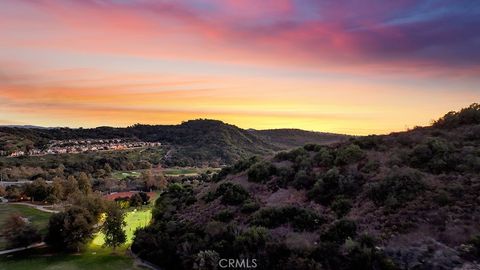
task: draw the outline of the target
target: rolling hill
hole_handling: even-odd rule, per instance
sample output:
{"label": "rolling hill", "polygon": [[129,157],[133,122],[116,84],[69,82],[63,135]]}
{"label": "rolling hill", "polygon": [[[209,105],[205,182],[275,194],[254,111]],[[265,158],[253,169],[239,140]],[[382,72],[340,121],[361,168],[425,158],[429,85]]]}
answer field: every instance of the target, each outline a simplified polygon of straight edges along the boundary
{"label": "rolling hill", "polygon": [[29,148],[36,147],[41,148],[46,146],[49,140],[87,139],[125,138],[153,142],[160,142],[170,148],[169,154],[165,162],[169,165],[183,165],[224,164],[229,164],[252,155],[261,155],[270,154],[280,150],[285,150],[308,143],[330,143],[340,141],[347,137],[343,135],[322,133],[291,129],[269,130],[262,131],[252,130],[246,130],[215,120],[189,120],[178,125],[136,125],[125,128],[101,127],[89,129],[54,128],[45,129],[39,128],[15,127],[0,127],[0,151],[11,152],[17,150],[24,151]]}
{"label": "rolling hill", "polygon": [[333,145],[308,144],[303,147],[261,159],[251,158],[224,169],[207,184],[172,183],[157,201],[152,225],[138,232],[132,248],[135,253],[165,269],[193,269],[200,265],[211,270],[221,258],[255,259],[259,269],[479,269],[480,254],[480,105],[473,104],[461,111],[448,113],[431,126],[388,135],[359,137]]}

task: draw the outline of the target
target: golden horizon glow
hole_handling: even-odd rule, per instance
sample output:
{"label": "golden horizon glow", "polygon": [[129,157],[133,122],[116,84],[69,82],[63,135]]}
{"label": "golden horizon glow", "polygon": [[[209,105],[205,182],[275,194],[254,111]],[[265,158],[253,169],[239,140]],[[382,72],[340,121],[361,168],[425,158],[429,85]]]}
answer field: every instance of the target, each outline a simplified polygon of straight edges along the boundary
{"label": "golden horizon glow", "polygon": [[[373,10],[339,5],[333,1],[224,1],[212,0],[144,1],[130,0],[76,1],[45,1],[8,0],[0,2],[0,125],[26,124],[51,127],[62,126],[76,127],[125,126],[136,124],[177,124],[187,120],[202,118],[215,119],[244,128],[266,129],[291,128],[358,135],[390,133],[428,124],[449,111],[459,109],[480,100],[480,67],[474,38],[466,37],[455,39],[454,35],[462,32],[449,29],[433,32],[427,22],[465,29],[473,26],[474,17],[461,20],[445,20],[445,14],[419,14],[415,6],[386,3]],[[397,9],[409,15],[401,19],[395,18]],[[444,40],[462,40],[461,44],[448,43]],[[449,14],[455,15],[458,10],[453,8]]]}

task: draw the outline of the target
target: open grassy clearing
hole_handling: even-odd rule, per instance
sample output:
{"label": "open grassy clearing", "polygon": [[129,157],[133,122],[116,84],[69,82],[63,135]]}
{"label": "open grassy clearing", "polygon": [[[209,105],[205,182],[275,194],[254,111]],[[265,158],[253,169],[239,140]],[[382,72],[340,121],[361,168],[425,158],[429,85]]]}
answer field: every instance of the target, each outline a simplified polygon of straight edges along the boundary
{"label": "open grassy clearing", "polygon": [[[43,212],[32,207],[24,205],[8,204],[0,204],[0,229],[11,214],[17,213],[23,217],[27,218],[42,234],[46,233],[48,223],[51,213]],[[6,245],[4,237],[0,237],[0,250],[5,249],[5,245]]]}
{"label": "open grassy clearing", "polygon": [[129,177],[137,178],[141,176],[141,172],[139,171],[116,171],[112,173],[112,177],[118,180],[123,180]]}
{"label": "open grassy clearing", "polygon": [[180,175],[189,176],[193,176],[198,175],[202,173],[213,172],[220,170],[219,168],[208,168],[188,167],[174,167],[170,168],[165,168],[163,171],[166,177],[167,176],[182,176]]}
{"label": "open grassy clearing", "polygon": [[[127,241],[125,245],[128,246],[132,243],[134,235],[135,230],[138,228],[147,226],[150,222],[152,216],[151,212],[151,208],[147,208],[143,209],[128,211],[125,218],[126,224],[125,230],[127,235]],[[104,234],[100,232],[94,237],[92,244],[92,246],[101,247],[104,243]]]}
{"label": "open grassy clearing", "polygon": [[[169,168],[159,168],[153,169],[153,174],[159,174],[163,173],[166,176],[196,176],[203,173],[210,173],[217,172],[222,168],[214,168],[192,167],[173,167]],[[112,172],[112,178],[119,180],[124,180],[129,177],[134,178],[141,177],[143,170],[134,170],[130,171],[116,171]]]}
{"label": "open grassy clearing", "polygon": [[85,251],[80,254],[51,254],[47,248],[31,251],[11,257],[0,257],[0,270],[15,270],[19,269],[26,270],[34,269],[61,270],[75,270],[79,269],[100,270],[115,270],[142,269],[135,266],[133,259],[126,255],[127,250],[133,239],[134,233],[137,228],[147,226],[151,219],[151,207],[147,207],[139,210],[133,210],[128,212],[125,219],[127,225],[125,229],[127,234],[127,243],[117,249],[115,253],[109,248],[103,247],[104,241],[104,237],[103,233],[98,233],[91,243],[88,246]]}
{"label": "open grassy clearing", "polygon": [[18,253],[12,257],[0,257],[0,270],[29,270],[33,269],[54,270],[78,270],[82,269],[97,270],[115,270],[142,269],[134,266],[134,260],[125,254],[125,249],[119,250],[114,254],[111,249],[101,248],[94,246],[90,246],[86,251],[80,254],[51,254],[47,248],[38,249],[36,250],[23,253]]}
{"label": "open grassy clearing", "polygon": [[[151,196],[150,200],[150,204],[141,208],[132,209],[127,211],[125,218],[126,225],[125,229],[127,236],[127,240],[123,248],[129,247],[132,242],[134,237],[134,233],[137,228],[146,227],[150,223],[152,216],[151,210],[156,200],[160,195],[160,192],[156,192],[154,196]],[[97,248],[101,248],[104,243],[104,235],[102,232],[98,232],[94,238],[90,246]]]}

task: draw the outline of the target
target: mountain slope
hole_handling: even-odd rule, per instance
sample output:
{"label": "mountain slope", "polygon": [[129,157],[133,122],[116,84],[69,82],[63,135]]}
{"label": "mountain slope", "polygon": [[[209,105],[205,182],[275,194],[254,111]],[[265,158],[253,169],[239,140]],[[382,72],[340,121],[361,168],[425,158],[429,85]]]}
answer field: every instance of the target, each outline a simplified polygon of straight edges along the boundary
{"label": "mountain slope", "polygon": [[344,140],[349,136],[332,133],[316,132],[307,131],[298,129],[271,129],[269,130],[250,130],[248,131],[279,147],[283,149],[287,149],[296,147],[311,143],[322,144],[326,144],[335,143]]}
{"label": "mountain slope", "polygon": [[170,148],[169,154],[165,162],[169,165],[200,165],[208,163],[216,165],[225,164],[231,164],[240,159],[253,155],[264,155],[302,145],[307,142],[318,143],[328,143],[341,140],[346,136],[295,130],[282,130],[260,131],[245,130],[216,120],[190,120],[178,125],[136,125],[124,128],[101,127],[89,129],[54,128],[50,129],[7,127],[0,127],[0,151],[11,152],[17,150],[24,151],[28,148],[36,147],[40,148],[45,147],[49,140],[84,139],[126,138],[147,141],[158,141]]}
{"label": "mountain slope", "polygon": [[468,108],[447,115],[432,126],[388,135],[353,138],[349,141],[330,146],[310,145],[263,159],[248,159],[221,171],[210,183],[194,185],[185,183],[171,184],[156,203],[153,224],[139,232],[131,249],[140,256],[166,269],[192,269],[201,262],[213,265],[221,258],[254,258],[260,269],[477,269],[480,256],[480,107],[474,104]]}

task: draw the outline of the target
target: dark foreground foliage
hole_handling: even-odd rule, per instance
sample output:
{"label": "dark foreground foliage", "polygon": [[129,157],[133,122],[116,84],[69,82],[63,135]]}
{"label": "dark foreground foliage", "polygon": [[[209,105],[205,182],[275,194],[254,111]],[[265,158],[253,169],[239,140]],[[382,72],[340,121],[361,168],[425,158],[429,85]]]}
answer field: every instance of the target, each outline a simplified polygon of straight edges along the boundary
{"label": "dark foreground foliage", "polygon": [[475,266],[480,254],[480,220],[478,195],[480,191],[480,128],[478,103],[468,108],[446,115],[431,126],[383,136],[357,137],[335,145],[308,144],[303,147],[280,153],[271,158],[248,158],[224,169],[208,183],[197,185],[172,184],[156,203],[153,224],[137,232],[132,248],[140,257],[156,264],[165,269],[216,269],[219,258],[256,258],[259,269],[413,269],[450,269]]}

